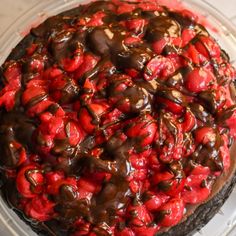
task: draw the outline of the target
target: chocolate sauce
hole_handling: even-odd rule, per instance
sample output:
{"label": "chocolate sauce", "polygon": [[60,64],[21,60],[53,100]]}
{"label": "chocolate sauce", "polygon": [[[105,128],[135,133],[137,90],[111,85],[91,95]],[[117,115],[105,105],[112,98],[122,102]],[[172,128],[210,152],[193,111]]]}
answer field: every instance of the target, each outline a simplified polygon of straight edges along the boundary
{"label": "chocolate sauce", "polygon": [[124,79],[119,79],[118,80],[116,76],[114,76],[108,88],[108,96],[112,99],[118,100],[117,101],[115,105],[115,106],[119,107],[128,103],[130,107],[127,111],[127,113],[139,113],[145,111],[150,111],[151,109],[151,97],[148,93],[146,89],[138,86],[139,85],[128,85],[130,86],[125,89],[125,91],[119,91],[117,88],[123,83],[130,83]]}
{"label": "chocolate sauce", "polygon": [[147,28],[146,36],[145,36],[149,43],[150,42],[154,42],[166,37],[176,37],[180,36],[181,30],[181,28],[177,21],[169,17],[165,16],[158,16],[152,19],[151,19]]}
{"label": "chocolate sauce", "polygon": [[184,106],[186,104],[185,97],[180,91],[174,89],[164,88],[160,88],[157,92],[157,96],[160,97],[165,98],[175,103],[180,104]]}
{"label": "chocolate sauce", "polygon": [[12,168],[16,167],[19,160],[19,149],[17,150],[12,143],[15,141],[20,142],[23,146],[21,147],[26,149],[32,151],[33,146],[32,141],[32,136],[36,128],[35,120],[32,120],[20,112],[10,112],[3,115],[1,113],[0,126],[0,144],[1,158],[0,162],[2,167]]}

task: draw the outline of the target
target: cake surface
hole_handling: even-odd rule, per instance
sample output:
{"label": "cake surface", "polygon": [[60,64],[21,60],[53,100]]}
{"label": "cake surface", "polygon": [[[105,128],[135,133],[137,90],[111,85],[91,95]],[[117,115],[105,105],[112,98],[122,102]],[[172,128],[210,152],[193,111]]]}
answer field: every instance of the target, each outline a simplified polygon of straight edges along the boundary
{"label": "cake surface", "polygon": [[0,162],[3,185],[1,189],[3,198],[39,235],[61,235],[82,236],[111,235],[118,236],[191,235],[209,221],[228,197],[236,181],[236,169],[234,141],[236,134],[235,71],[227,54],[205,28],[195,14],[181,7],[175,10],[159,5],[154,1],[113,1],[98,1],[84,5],[50,18],[35,28],[17,45],[1,68],[0,101]]}

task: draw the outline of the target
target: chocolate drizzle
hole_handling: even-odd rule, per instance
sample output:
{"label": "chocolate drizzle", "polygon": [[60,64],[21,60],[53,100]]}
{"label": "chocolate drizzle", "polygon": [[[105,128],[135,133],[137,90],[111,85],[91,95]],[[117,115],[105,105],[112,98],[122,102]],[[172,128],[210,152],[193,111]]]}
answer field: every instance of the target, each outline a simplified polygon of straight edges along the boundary
{"label": "chocolate drizzle", "polygon": [[12,168],[16,167],[19,160],[19,151],[21,150],[16,150],[12,144],[12,142],[19,142],[28,150],[33,151],[32,136],[36,127],[35,121],[30,119],[21,112],[10,112],[1,116],[0,125],[0,147],[1,157],[0,162],[2,167]]}
{"label": "chocolate drizzle", "polygon": [[180,36],[181,30],[181,28],[177,21],[167,16],[158,16],[152,19],[151,19],[147,29],[146,35],[146,39],[150,42],[154,42],[166,37],[176,37]]}

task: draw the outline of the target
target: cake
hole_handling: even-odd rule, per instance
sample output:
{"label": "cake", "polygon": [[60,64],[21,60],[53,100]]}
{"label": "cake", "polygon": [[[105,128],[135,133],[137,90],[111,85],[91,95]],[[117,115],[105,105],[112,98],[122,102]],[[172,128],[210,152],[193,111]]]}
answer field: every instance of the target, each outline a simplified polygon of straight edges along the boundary
{"label": "cake", "polygon": [[104,236],[145,236],[191,235],[208,222],[218,211],[231,192],[236,182],[236,165],[234,157],[235,149],[234,140],[236,136],[235,71],[229,57],[200,21],[197,15],[183,8],[173,9],[158,5],[156,1],[131,1],[113,0],[111,1],[98,1],[83,5],[49,18],[37,27],[32,29],[14,49],[1,67],[0,112],[0,161],[2,185],[1,190],[3,198],[14,211],[39,235]]}

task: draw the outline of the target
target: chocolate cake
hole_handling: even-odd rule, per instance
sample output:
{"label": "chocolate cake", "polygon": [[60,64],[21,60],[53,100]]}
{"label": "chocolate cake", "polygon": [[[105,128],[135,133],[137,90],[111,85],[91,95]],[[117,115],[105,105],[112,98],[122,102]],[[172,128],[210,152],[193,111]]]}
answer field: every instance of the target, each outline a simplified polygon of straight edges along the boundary
{"label": "chocolate cake", "polygon": [[220,208],[231,192],[236,181],[235,173],[236,169],[234,141],[236,134],[235,71],[227,54],[199,21],[198,17],[190,11],[182,8],[175,10],[159,5],[154,1],[133,1],[113,0],[89,3],[52,17],[35,28],[17,45],[1,68],[0,111],[0,165],[2,184],[1,190],[2,196],[13,210],[40,235],[101,236],[146,236],[191,235],[209,221]]}

